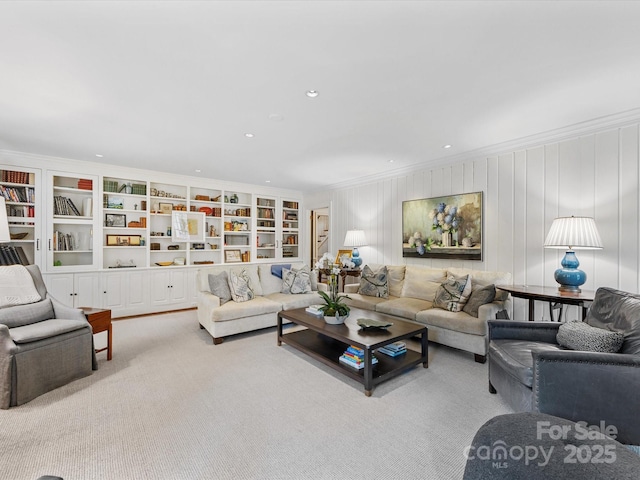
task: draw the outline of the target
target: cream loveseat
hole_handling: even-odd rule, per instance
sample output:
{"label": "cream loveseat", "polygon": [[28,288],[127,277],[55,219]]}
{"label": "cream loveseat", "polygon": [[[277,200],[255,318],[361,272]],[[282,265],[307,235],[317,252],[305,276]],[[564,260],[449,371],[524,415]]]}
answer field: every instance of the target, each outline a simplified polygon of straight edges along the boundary
{"label": "cream loveseat", "polygon": [[[284,264],[250,264],[215,266],[198,269],[197,274],[198,297],[197,302],[197,313],[199,324],[211,334],[214,344],[220,344],[227,336],[274,326],[277,324],[277,315],[279,311],[305,307],[320,303],[321,299],[317,292],[317,272],[308,270],[303,263],[285,264],[296,270],[304,269],[309,272],[310,293],[282,293],[283,280],[271,271],[279,271]],[[247,278],[254,297],[250,300],[238,302],[232,299],[225,302],[212,293],[209,275],[219,276],[224,270],[230,276],[233,272],[236,276],[244,273]]]}
{"label": "cream loveseat", "polygon": [[[494,301],[479,306],[474,302],[477,309],[477,317],[465,311],[450,311],[433,305],[439,287],[446,281],[448,276],[463,277],[469,274],[472,292],[498,284],[512,284],[511,274],[507,272],[477,271],[459,268],[433,268],[409,265],[387,266],[387,278],[388,298],[359,294],[360,284],[347,284],[344,291],[351,298],[345,302],[353,307],[370,310],[419,322],[427,326],[429,340],[438,343],[474,353],[476,362],[485,363],[488,349],[488,333],[487,320],[496,318],[497,313],[504,310],[510,310],[512,300],[508,293],[497,289]],[[382,265],[370,265],[371,270],[378,271]],[[476,312],[470,307],[467,311]]]}

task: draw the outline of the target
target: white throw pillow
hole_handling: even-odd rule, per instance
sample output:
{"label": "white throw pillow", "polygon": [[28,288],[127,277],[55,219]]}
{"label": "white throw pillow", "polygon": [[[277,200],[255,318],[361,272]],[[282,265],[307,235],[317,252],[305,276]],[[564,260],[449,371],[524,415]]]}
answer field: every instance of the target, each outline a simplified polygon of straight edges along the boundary
{"label": "white throw pillow", "polygon": [[40,301],[41,297],[38,293],[31,276],[28,270],[23,265],[13,265],[9,266],[0,266],[0,307],[33,303]]}
{"label": "white throw pillow", "polygon": [[309,266],[305,266],[299,269],[293,268],[291,270],[287,269],[283,269],[283,276],[282,293],[293,294],[311,293],[312,291]]}
{"label": "white throw pillow", "polygon": [[238,302],[244,302],[255,298],[255,293],[250,287],[250,282],[248,273],[244,270],[239,273],[233,270],[229,272],[229,287],[233,301]]}

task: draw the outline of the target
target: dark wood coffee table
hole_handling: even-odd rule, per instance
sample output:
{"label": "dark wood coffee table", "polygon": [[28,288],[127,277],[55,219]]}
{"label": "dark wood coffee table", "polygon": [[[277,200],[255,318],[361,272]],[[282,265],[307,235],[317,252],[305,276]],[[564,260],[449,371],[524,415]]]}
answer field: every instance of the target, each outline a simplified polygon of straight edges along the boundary
{"label": "dark wood coffee table", "polygon": [[[326,323],[323,318],[307,313],[304,308],[278,312],[277,331],[277,342],[279,346],[284,342],[363,384],[366,396],[370,396],[375,385],[398,375],[422,363],[424,368],[428,368],[428,346],[427,329],[424,325],[375,312],[352,308],[349,316],[343,325],[331,325]],[[378,364],[372,365],[372,355],[376,349],[394,342],[410,338],[419,335],[421,339],[421,353],[409,350],[404,354],[397,357],[391,357],[383,353],[377,353]],[[343,364],[338,360],[350,344],[364,349],[364,368],[359,370]],[[362,330],[357,323],[358,318],[367,318],[392,322],[394,324],[385,330]],[[283,319],[307,328],[283,334]]]}

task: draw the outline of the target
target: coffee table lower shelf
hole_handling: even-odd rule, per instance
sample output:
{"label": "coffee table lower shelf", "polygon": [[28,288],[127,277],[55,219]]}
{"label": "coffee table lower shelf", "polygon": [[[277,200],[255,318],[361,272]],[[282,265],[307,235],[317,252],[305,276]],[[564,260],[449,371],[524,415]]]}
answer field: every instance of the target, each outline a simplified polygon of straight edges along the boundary
{"label": "coffee table lower shelf", "polygon": [[[282,312],[278,317],[278,346],[283,342],[289,345],[347,376],[363,384],[365,389],[365,395],[370,396],[375,385],[398,375],[422,363],[424,368],[428,368],[428,352],[427,329],[414,323],[405,327],[404,332],[392,335],[383,334],[370,344],[365,344],[345,334],[346,326],[324,326],[324,321],[320,319],[320,325],[315,325],[319,321],[303,313],[295,312]],[[421,336],[421,353],[410,350],[403,354],[396,357],[391,357],[382,353],[376,354],[375,349],[393,342],[410,338],[417,334]],[[344,364],[338,359],[352,343],[364,349],[365,353],[365,368],[359,369]],[[307,328],[283,334],[282,316],[286,316],[290,320]],[[371,360],[370,356],[375,354],[378,362],[370,368],[366,366]]]}

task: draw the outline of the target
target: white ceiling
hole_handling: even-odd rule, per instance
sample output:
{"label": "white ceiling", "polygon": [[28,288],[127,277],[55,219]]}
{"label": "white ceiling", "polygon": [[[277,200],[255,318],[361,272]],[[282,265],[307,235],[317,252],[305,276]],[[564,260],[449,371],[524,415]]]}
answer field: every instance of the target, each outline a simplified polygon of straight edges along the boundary
{"label": "white ceiling", "polygon": [[[0,149],[11,150],[263,185],[308,190],[426,162],[640,107],[640,2],[528,1],[298,1],[218,1],[0,2]],[[310,88],[320,92],[314,100],[304,95]]]}

